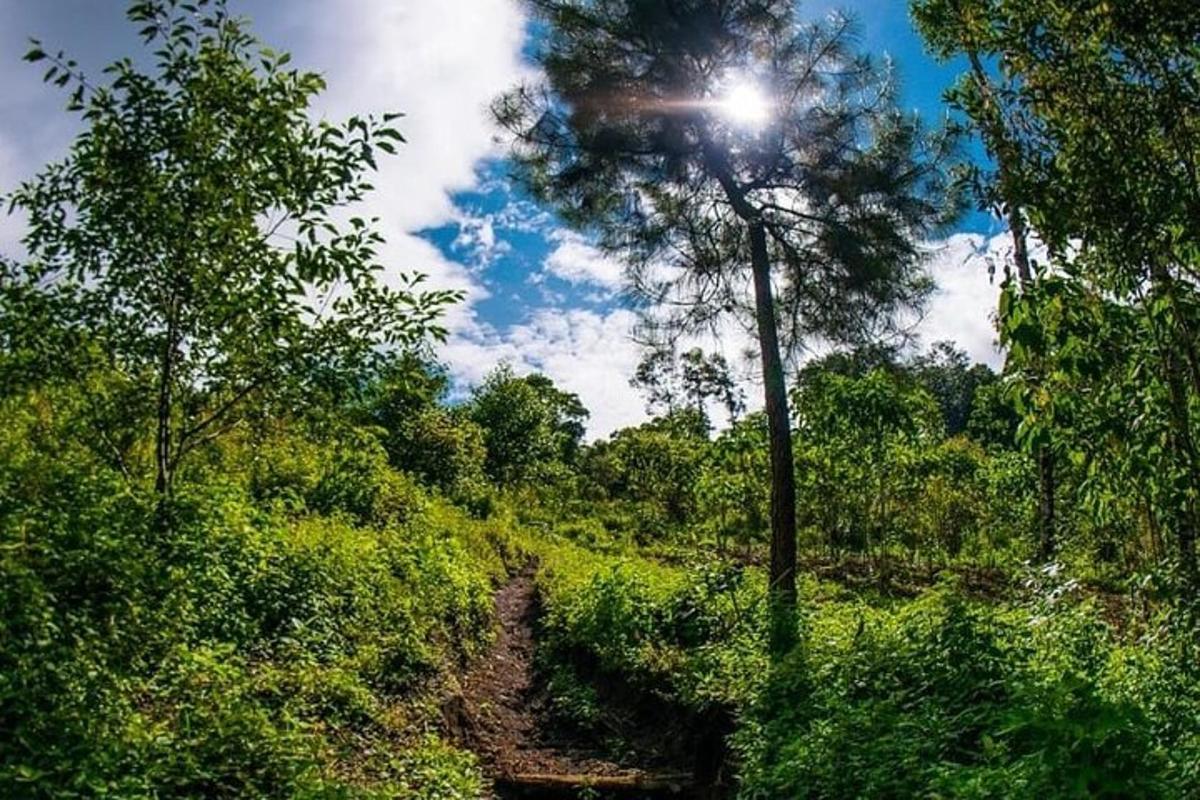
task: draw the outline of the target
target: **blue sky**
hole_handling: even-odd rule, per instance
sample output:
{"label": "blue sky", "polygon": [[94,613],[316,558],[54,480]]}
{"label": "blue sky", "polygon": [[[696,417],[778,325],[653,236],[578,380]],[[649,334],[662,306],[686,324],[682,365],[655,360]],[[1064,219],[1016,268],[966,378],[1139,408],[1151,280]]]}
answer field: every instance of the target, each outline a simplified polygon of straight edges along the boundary
{"label": "blue sky", "polygon": [[[504,359],[520,371],[542,371],[581,397],[592,412],[590,435],[602,435],[643,418],[643,401],[627,384],[640,353],[629,335],[634,318],[620,299],[620,268],[512,188],[486,114],[487,103],[499,92],[530,75],[528,22],[518,0],[231,0],[230,7],[253,18],[255,31],[271,46],[292,51],[298,64],[325,73],[330,87],[317,112],[334,118],[367,111],[401,110],[407,114],[401,126],[410,143],[381,170],[368,211],[380,217],[389,245],[383,256],[391,268],[428,272],[436,284],[466,290],[469,300],[450,314],[451,339],[442,352],[461,391]],[[119,0],[0,0],[0,193],[65,151],[77,126],[62,110],[63,96],[40,83],[40,71],[19,62],[29,35],[69,52],[92,74],[111,59],[139,49]],[[942,287],[920,329],[925,342],[954,338],[976,358],[997,364],[989,319],[996,291],[987,278],[987,257],[1003,257],[1000,227],[985,215],[974,214],[943,242],[930,242],[931,269]],[[815,0],[800,6],[808,17],[843,9],[859,19],[864,49],[894,58],[902,81],[902,103],[936,122],[945,112],[940,96],[957,74],[957,65],[939,65],[929,58],[912,28],[904,0]],[[740,358],[747,339],[733,329],[723,341],[698,343],[723,350],[741,367],[752,402],[757,396],[753,366]],[[0,251],[16,251],[22,221],[0,219]]]}

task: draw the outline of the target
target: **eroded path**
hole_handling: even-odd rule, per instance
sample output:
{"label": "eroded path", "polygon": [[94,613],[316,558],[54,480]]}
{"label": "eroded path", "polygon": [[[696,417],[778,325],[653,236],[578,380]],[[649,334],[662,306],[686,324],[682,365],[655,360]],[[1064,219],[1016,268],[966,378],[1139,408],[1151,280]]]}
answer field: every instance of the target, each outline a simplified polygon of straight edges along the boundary
{"label": "eroded path", "polygon": [[497,638],[488,654],[477,661],[461,679],[461,693],[449,715],[463,743],[478,754],[495,786],[497,798],[540,797],[578,798],[580,789],[591,788],[598,797],[654,798],[692,796],[687,775],[615,763],[587,743],[565,736],[551,718],[547,693],[538,681],[534,664],[537,599],[533,568],[529,566],[496,592]]}

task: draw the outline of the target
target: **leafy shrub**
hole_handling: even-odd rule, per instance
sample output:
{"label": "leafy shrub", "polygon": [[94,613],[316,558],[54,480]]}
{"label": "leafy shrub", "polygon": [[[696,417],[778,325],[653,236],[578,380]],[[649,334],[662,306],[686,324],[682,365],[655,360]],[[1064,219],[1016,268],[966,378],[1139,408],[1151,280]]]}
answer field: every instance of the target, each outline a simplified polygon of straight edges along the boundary
{"label": "leafy shrub", "polygon": [[[40,798],[107,795],[122,797],[476,797],[480,778],[472,760],[434,742],[396,748],[409,735],[395,709],[435,670],[483,646],[490,632],[491,584],[504,568],[502,556],[516,547],[503,520],[481,523],[425,495],[359,439],[319,448],[311,439],[279,437],[263,454],[299,453],[276,472],[246,466],[245,451],[232,448],[213,460],[237,466],[227,471],[197,467],[178,488],[169,533],[156,524],[154,502],[88,448],[71,444],[71,400],[45,394],[5,400],[0,411],[0,796]],[[397,752],[397,756],[363,759],[359,752]]]}
{"label": "leafy shrub", "polygon": [[255,500],[277,504],[297,512],[309,511],[327,515],[343,513],[361,524],[381,526],[404,522],[421,514],[427,502],[425,494],[410,476],[392,469],[382,445],[372,429],[342,427],[319,436],[302,426],[280,428],[259,441],[246,441],[228,445],[218,466],[198,473],[197,480],[210,481],[232,472],[245,471],[250,493]]}
{"label": "leafy shrub", "polygon": [[363,432],[356,431],[350,439],[333,448],[327,448],[317,482],[306,499],[310,510],[324,514],[343,512],[366,524],[384,525],[404,522],[418,515],[425,504],[425,495],[411,478],[390,468],[385,451],[377,439]]}
{"label": "leafy shrub", "polygon": [[1145,714],[1138,706],[1108,691],[1096,679],[1111,647],[1105,630],[1084,608],[1037,619],[1020,610],[1006,612],[975,605],[951,589],[939,589],[894,612],[843,605],[826,606],[809,617],[806,640],[775,673],[738,741],[746,762],[743,795],[779,797],[1155,797],[1167,795],[1168,771]]}
{"label": "leafy shrub", "polygon": [[738,570],[719,566],[693,570],[668,567],[631,554],[603,556],[568,545],[544,549],[539,582],[546,612],[543,619],[545,649],[552,662],[569,663],[575,654],[587,654],[604,671],[700,711],[713,704],[728,705],[744,702],[756,687],[756,676],[762,674],[765,657],[762,608],[754,599],[762,589],[761,575],[745,576]]}
{"label": "leafy shrub", "polygon": [[464,416],[438,407],[429,407],[417,411],[398,423],[396,429],[388,433],[387,441],[393,464],[416,475],[429,486],[438,488],[451,497],[474,496],[484,492],[486,485],[484,466],[486,456],[483,428]]}

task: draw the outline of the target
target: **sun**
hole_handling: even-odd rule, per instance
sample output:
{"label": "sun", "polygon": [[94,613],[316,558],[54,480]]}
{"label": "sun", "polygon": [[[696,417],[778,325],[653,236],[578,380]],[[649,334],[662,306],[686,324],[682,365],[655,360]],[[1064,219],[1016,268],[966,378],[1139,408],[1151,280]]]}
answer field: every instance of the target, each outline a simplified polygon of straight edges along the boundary
{"label": "sun", "polygon": [[762,127],[771,118],[771,108],[768,98],[755,83],[745,80],[740,80],[729,85],[717,104],[720,113],[732,122],[745,127],[756,128]]}

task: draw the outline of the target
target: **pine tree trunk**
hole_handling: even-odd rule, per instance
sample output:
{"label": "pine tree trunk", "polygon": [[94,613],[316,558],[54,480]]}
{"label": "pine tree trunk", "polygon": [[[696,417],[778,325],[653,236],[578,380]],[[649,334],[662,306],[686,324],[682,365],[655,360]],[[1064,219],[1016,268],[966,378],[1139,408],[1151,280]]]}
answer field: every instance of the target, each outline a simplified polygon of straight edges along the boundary
{"label": "pine tree trunk", "polygon": [[774,654],[782,654],[791,648],[795,640],[796,576],[796,492],[790,420],[783,364],[779,344],[765,227],[761,219],[750,222],[751,253],[756,309],[756,321],[761,352],[766,411],[769,429],[771,472],[771,550],[769,581],[769,599],[771,607],[771,647]]}
{"label": "pine tree trunk", "polygon": [[797,566],[795,474],[787,391],[774,302],[766,225],[758,208],[748,201],[744,188],[737,184],[724,153],[710,143],[706,148],[709,167],[720,183],[734,211],[748,225],[755,301],[755,318],[761,354],[770,448],[771,474],[771,536],[768,596],[770,620],[770,647],[772,655],[781,656],[791,649],[796,639],[796,576]]}

